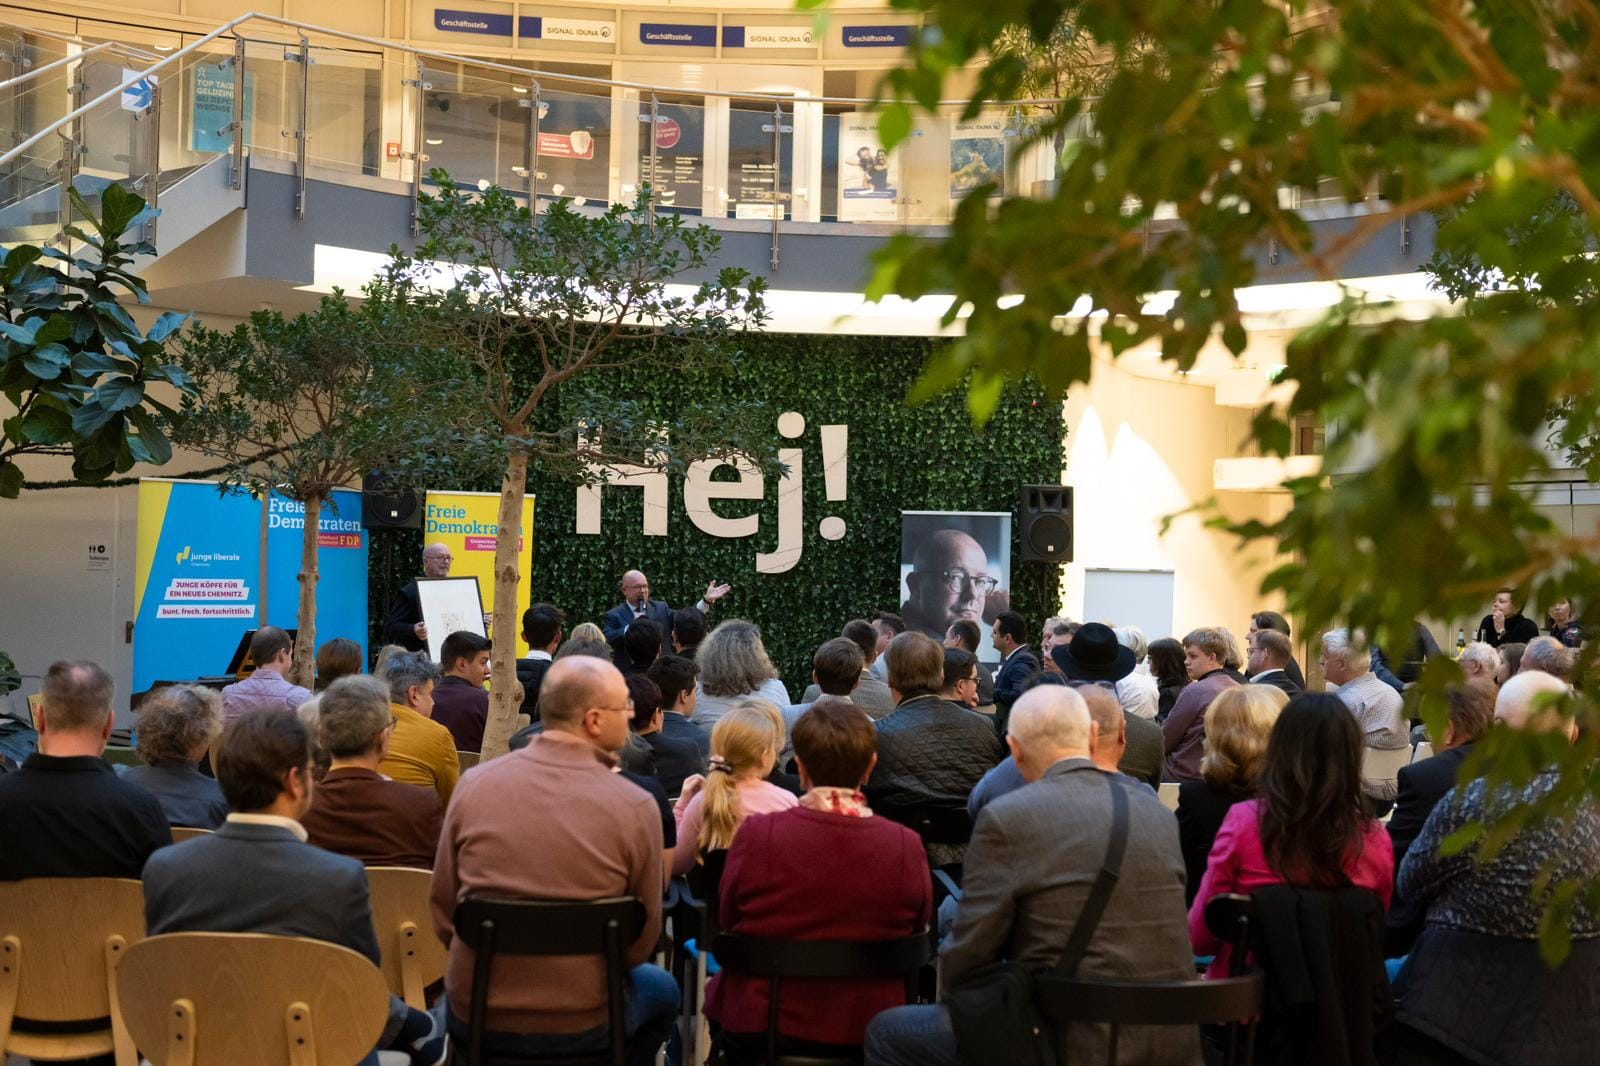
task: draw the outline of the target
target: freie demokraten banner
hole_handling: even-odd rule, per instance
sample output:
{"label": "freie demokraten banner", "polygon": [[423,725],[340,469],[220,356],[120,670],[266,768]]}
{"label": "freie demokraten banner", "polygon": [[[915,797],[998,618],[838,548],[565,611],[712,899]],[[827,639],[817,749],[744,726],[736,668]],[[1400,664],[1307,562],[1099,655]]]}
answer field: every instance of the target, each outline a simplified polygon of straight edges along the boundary
{"label": "freie demokraten banner", "polygon": [[[139,486],[136,547],[133,692],[144,692],[156,681],[181,681],[223,672],[244,631],[260,627],[264,597],[268,621],[286,628],[296,627],[303,506],[276,495],[264,501],[241,491],[224,493],[212,482],[142,479]],[[365,653],[367,626],[367,536],[359,525],[359,492],[339,490],[325,505],[319,524],[318,642],[339,635],[358,641]]]}
{"label": "freie demokraten banner", "polygon": [[[445,491],[428,490],[425,496],[423,536],[424,544],[443,543],[452,555],[451,577],[472,577],[477,580],[484,610],[492,612],[494,599],[494,559],[497,541],[500,493]],[[526,655],[528,649],[520,634],[520,615],[530,602],[533,538],[534,496],[528,495],[523,502],[518,559],[518,567],[516,656]]]}

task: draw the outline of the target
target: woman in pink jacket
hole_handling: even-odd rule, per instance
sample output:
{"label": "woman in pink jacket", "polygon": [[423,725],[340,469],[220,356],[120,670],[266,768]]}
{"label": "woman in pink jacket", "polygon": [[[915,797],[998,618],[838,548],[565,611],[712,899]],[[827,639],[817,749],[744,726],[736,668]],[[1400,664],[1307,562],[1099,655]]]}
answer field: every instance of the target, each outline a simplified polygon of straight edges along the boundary
{"label": "woman in pink jacket", "polygon": [[1207,976],[1227,977],[1229,950],[1206,928],[1205,906],[1213,897],[1228,893],[1248,894],[1260,887],[1281,883],[1314,888],[1333,888],[1351,884],[1375,892],[1385,910],[1389,906],[1394,884],[1392,844],[1383,826],[1373,817],[1361,790],[1364,743],[1350,709],[1334,694],[1307,693],[1294,697],[1281,712],[1270,735],[1258,798],[1235,804],[1226,816],[1213,844],[1205,873],[1189,913],[1190,936],[1196,954],[1216,954]]}

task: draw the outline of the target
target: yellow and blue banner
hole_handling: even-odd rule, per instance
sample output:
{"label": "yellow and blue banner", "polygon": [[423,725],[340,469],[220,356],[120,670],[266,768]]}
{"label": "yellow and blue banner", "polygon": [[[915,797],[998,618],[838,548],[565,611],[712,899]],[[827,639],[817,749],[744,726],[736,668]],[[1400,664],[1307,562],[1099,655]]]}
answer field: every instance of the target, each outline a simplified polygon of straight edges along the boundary
{"label": "yellow and blue banner", "polygon": [[[448,547],[453,558],[451,577],[476,577],[485,610],[492,611],[494,594],[494,554],[496,550],[500,493],[493,493],[428,490],[425,497],[423,544],[442,543]],[[520,634],[521,613],[530,604],[531,574],[533,557],[534,497],[528,494],[523,501],[520,529],[518,564],[516,655],[520,657],[529,651]]]}
{"label": "yellow and blue banner", "polygon": [[[368,536],[361,526],[361,492],[354,490],[335,490],[323,504],[319,518],[318,547],[317,646],[334,637],[345,637],[361,644],[363,661],[366,657],[368,621]],[[299,571],[304,523],[304,505],[275,493],[269,498],[267,524],[268,587],[267,623],[290,630],[298,626]]]}

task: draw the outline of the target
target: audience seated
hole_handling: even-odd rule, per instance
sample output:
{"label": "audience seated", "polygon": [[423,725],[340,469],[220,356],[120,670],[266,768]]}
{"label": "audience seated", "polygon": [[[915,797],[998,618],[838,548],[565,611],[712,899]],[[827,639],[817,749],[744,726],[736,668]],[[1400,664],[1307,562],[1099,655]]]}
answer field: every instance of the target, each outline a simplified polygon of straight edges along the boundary
{"label": "audience seated", "polygon": [[[1225,690],[1214,699],[1207,711],[1200,780],[1181,783],[1176,815],[1186,870],[1187,902],[1192,903],[1205,873],[1215,838],[1229,810],[1237,803],[1257,796],[1268,743],[1274,724],[1289,698],[1283,688],[1254,683]],[[1265,636],[1282,638],[1276,631],[1258,630],[1251,640]]]}
{"label": "audience seated", "polygon": [[249,657],[256,667],[249,676],[222,689],[225,720],[230,724],[241,715],[259,709],[287,709],[293,711],[313,695],[311,691],[287,681],[285,675],[293,666],[293,640],[285,630],[274,626],[262,626],[252,636],[249,647]]}
{"label": "audience seated", "polygon": [[944,701],[969,709],[976,709],[979,700],[978,685],[981,668],[975,655],[959,647],[953,647],[947,644],[944,649],[943,680],[939,695]]}
{"label": "audience seated", "polygon": [[1183,640],[1185,670],[1191,682],[1181,690],[1162,725],[1165,759],[1162,779],[1179,782],[1199,780],[1205,732],[1205,712],[1214,698],[1223,691],[1238,684],[1224,667],[1231,639],[1224,631],[1213,628],[1201,628],[1190,632]]}
{"label": "audience seated", "polygon": [[[1409,723],[1404,712],[1404,699],[1390,686],[1379,680],[1371,668],[1370,651],[1348,629],[1336,629],[1323,634],[1321,668],[1328,681],[1338,687],[1337,694],[1354,716],[1363,734],[1365,747],[1376,750],[1395,750],[1409,746]],[[1373,800],[1386,805],[1392,802],[1397,792],[1396,778],[1366,778],[1363,786],[1366,794]]]}
{"label": "audience seated", "polygon": [[[1572,805],[1570,818],[1527,823],[1495,850],[1480,856],[1474,847],[1444,855],[1442,843],[1468,825],[1483,825],[1490,833],[1517,806],[1539,801],[1557,787],[1559,773],[1551,769],[1536,774],[1527,786],[1495,785],[1482,778],[1457,786],[1435,806],[1400,867],[1397,890],[1400,898],[1426,906],[1426,924],[1395,980],[1397,1031],[1391,1062],[1436,1061],[1445,1048],[1453,1061],[1534,1063],[1555,1066],[1593,1062],[1600,1035],[1600,918],[1581,893],[1564,919],[1572,953],[1558,966],[1547,965],[1538,948],[1549,889],[1560,884],[1593,885],[1600,876],[1600,812],[1586,794]],[[1558,734],[1576,740],[1576,722],[1547,704],[1566,694],[1566,685],[1551,675],[1531,671],[1512,678],[1500,689],[1495,706],[1496,727]]]}
{"label": "audience seated", "polygon": [[[581,643],[599,642],[606,643],[604,631],[598,624],[591,622],[583,622],[574,627],[569,635],[569,640]],[[609,650],[607,656],[609,659]]]}
{"label": "audience seated", "polygon": [[1522,655],[1517,672],[1542,672],[1555,677],[1564,682],[1571,682],[1577,653],[1553,636],[1540,636],[1529,642]]}
{"label": "audience seated", "polygon": [[[885,940],[913,935],[929,924],[931,903],[930,878],[919,837],[906,828],[873,814],[860,790],[874,762],[875,730],[861,710],[844,699],[824,696],[795,724],[793,740],[804,792],[797,807],[767,814],[750,814],[734,837],[721,883],[720,907],[723,930],[743,935],[788,940]],[[794,979],[783,982],[778,1028],[781,1053],[804,1055],[853,1054],[874,1014],[905,1002],[904,980],[896,978],[831,981]],[[750,1047],[762,1054],[769,1006],[769,981],[723,972],[709,986],[705,1013],[724,1028],[724,1040],[730,1048]],[[717,728],[728,728],[731,714]]]}
{"label": "audience seated", "polygon": [[1090,756],[1102,770],[1126,776],[1130,784],[1143,783],[1154,789],[1159,786],[1162,761],[1159,726],[1126,711],[1114,692],[1103,685],[1079,682],[1073,685],[1084,699],[1097,728],[1097,738]]}
{"label": "audience seated", "polygon": [[1259,798],[1235,803],[1224,816],[1189,912],[1189,931],[1196,954],[1216,954],[1207,976],[1227,976],[1230,950],[1209,931],[1204,916],[1205,906],[1216,894],[1249,893],[1264,886],[1282,884],[1321,889],[1351,884],[1375,893],[1386,908],[1393,891],[1393,850],[1384,828],[1372,815],[1362,793],[1361,771],[1363,748],[1361,732],[1345,703],[1333,694],[1306,693],[1291,699],[1279,714],[1270,735],[1261,776]]}
{"label": "audience seated", "polygon": [[878,761],[865,790],[879,813],[931,806],[962,808],[981,778],[998,763],[1003,753],[990,718],[940,698],[944,675],[944,648],[924,634],[907,632],[893,639],[885,656],[888,664],[888,683],[897,700],[897,711],[878,722]]}
{"label": "audience seated", "polygon": [[[471,895],[512,899],[587,900],[631,896],[643,903],[647,919],[639,937],[625,948],[629,965],[627,1022],[631,1061],[641,1066],[651,1063],[673,1025],[679,1003],[678,989],[669,974],[647,963],[661,932],[663,837],[658,807],[649,794],[613,772],[614,755],[628,739],[628,689],[618,669],[593,657],[577,656],[556,661],[544,677],[539,704],[545,729],[524,748],[480,765],[463,779],[446,814],[434,871],[432,910],[436,930],[450,950],[446,987],[451,1038],[464,1040],[474,952],[453,936],[455,906]],[[595,957],[543,958],[498,957],[487,1010],[488,1052],[496,1057],[577,1055],[603,1049],[607,1035],[602,961]]]}
{"label": "audience seated", "polygon": [[648,745],[654,753],[655,777],[667,796],[678,796],[686,778],[704,772],[705,763],[696,738],[665,733],[661,691],[658,685],[645,674],[635,673],[626,677],[632,709],[631,730]]}
{"label": "audience seated", "polygon": [[663,634],[660,626],[647,618],[639,618],[627,627],[619,643],[623,652],[624,674],[644,674],[660,654],[663,646]]}
{"label": "audience seated", "polygon": [[[1280,613],[1273,611],[1258,611],[1251,615],[1247,636],[1263,630],[1269,630],[1280,634],[1287,639],[1293,637],[1288,620]],[[1302,670],[1291,654],[1284,668],[1290,680],[1301,690],[1305,689],[1306,683]]]}
{"label": "audience seated", "polygon": [[489,675],[492,645],[489,639],[469,631],[458,631],[447,635],[440,648],[442,677],[432,691],[432,720],[450,731],[456,751],[480,752],[489,708],[488,693],[483,686]]}
{"label": "audience seated", "polygon": [[1170,638],[1161,638],[1151,643],[1148,652],[1151,675],[1156,679],[1159,695],[1157,721],[1164,723],[1183,688],[1189,684],[1183,645],[1177,640]]}
{"label": "audience seated", "polygon": [[852,695],[864,678],[881,685],[867,673],[861,648],[852,640],[841,637],[822,642],[812,657],[812,683],[806,691],[808,700],[782,709],[785,727],[785,741],[778,765],[786,766],[792,753],[789,737],[795,723],[816,700],[823,697],[836,697],[854,703]]}
{"label": "audience seated", "polygon": [[522,618],[522,636],[530,651],[516,662],[517,677],[525,692],[520,713],[528,714],[531,721],[538,722],[538,698],[543,677],[553,659],[553,655],[562,642],[565,615],[560,609],[548,603],[535,603],[524,612]]}
{"label": "audience seated", "polygon": [[1116,693],[1125,710],[1135,717],[1143,720],[1152,721],[1156,719],[1159,709],[1160,694],[1157,682],[1149,673],[1147,664],[1148,642],[1142,630],[1135,626],[1121,626],[1113,630],[1116,641],[1134,655],[1134,669],[1116,684]]}
{"label": "audience seated", "polygon": [[877,646],[878,635],[872,624],[864,620],[857,619],[849,622],[843,628],[840,639],[847,640],[856,645],[863,658],[857,682],[847,693],[824,690],[815,678],[803,693],[801,706],[808,705],[824,695],[844,695],[875,720],[894,711],[894,701],[885,682],[872,671],[879,657]]}
{"label": "audience seated", "polygon": [[1282,690],[1289,698],[1305,690],[1287,672],[1287,666],[1292,660],[1292,646],[1288,637],[1273,629],[1258,629],[1250,634],[1247,667],[1250,683],[1275,687]]}
{"label": "audience seated", "polygon": [[324,642],[317,650],[315,658],[315,688],[319,693],[341,677],[360,674],[363,669],[362,646],[350,638],[334,637]]}
{"label": "audience seated", "polygon": [[1010,610],[1000,612],[995,618],[991,631],[992,640],[1002,659],[994,681],[994,696],[997,728],[1004,734],[1009,710],[1041,668],[1039,660],[1026,645],[1026,623],[1020,614]]}
{"label": "audience seated", "polygon": [[431,869],[439,837],[443,809],[434,790],[383,778],[379,771],[396,724],[389,705],[389,691],[376,679],[358,676],[341,679],[323,693],[319,710],[320,741],[332,758],[330,768],[313,792],[310,808],[300,820],[313,845],[376,866],[407,866]]}
{"label": "audience seated", "polygon": [[765,780],[776,763],[778,738],[770,714],[753,701],[730,710],[712,729],[708,774],[687,778],[675,806],[680,846],[674,852],[672,874],[682,876],[703,862],[706,852],[727,849],[740,825],[748,815],[786,810],[797,805],[795,794]]}
{"label": "audience seated", "polygon": [[[973,619],[958,618],[949,626],[944,639],[945,647],[966,651],[976,659],[982,643],[982,633],[977,623]],[[989,669],[979,660],[977,670],[977,706],[990,707],[994,702],[994,679]]]}
{"label": "audience seated", "polygon": [[[1112,822],[1112,788],[1124,789],[1129,809],[1129,827],[1120,876],[1077,972],[1081,977],[1131,981],[1173,981],[1193,977],[1192,955],[1184,933],[1183,868],[1175,822],[1151,790],[1133,787],[1099,770],[1091,760],[1095,728],[1080,693],[1067,686],[1045,685],[1026,691],[1013,706],[1007,743],[1028,785],[994,801],[979,816],[966,858],[963,892],[951,935],[941,950],[939,977],[941,992],[956,986],[977,969],[1006,958],[1042,970],[1058,960],[1086,898],[1087,888],[1105,860]],[[918,1005],[887,1009],[868,1025],[864,1054],[868,1066],[955,1066],[960,1062],[946,1006]],[[1120,1032],[1120,1062],[1159,1065],[1198,1062],[1198,1039],[1193,1029],[1127,1027]],[[1105,1031],[1091,1027],[1074,1027],[1067,1032],[1069,1062],[1106,1062]]]}
{"label": "audience seated", "polygon": [[705,618],[704,613],[695,607],[673,609],[671,617],[671,631],[669,635],[674,654],[693,660],[699,645],[706,637]]}
{"label": "audience seated", "polygon": [[34,715],[39,747],[17,770],[0,775],[0,882],[43,877],[139,877],[149,855],[173,840],[161,805],[151,793],[120,778],[100,756],[113,726],[113,682],[103,668],[91,662],[58,661],[47,669]]}
{"label": "audience seated", "polygon": [[700,724],[709,729],[728,711],[752,698],[764,699],[781,708],[792,702],[763,644],[759,628],[749,620],[731,619],[717,625],[698,648],[695,659],[700,678],[700,692],[695,713]]}
{"label": "audience seated", "polygon": [[122,774],[123,780],[141,787],[156,797],[170,825],[213,830],[227,816],[227,803],[214,778],[200,772],[198,766],[223,728],[222,698],[216,691],[196,686],[167,686],[147,695],[137,711],[137,749],[144,765],[130,767]]}
{"label": "audience seated", "polygon": [[[262,933],[316,939],[351,948],[378,964],[381,958],[373,925],[365,870],[359,862],[308,845],[301,821],[311,801],[311,735],[294,712],[280,709],[254,711],[229,727],[220,745],[217,774],[232,813],[216,832],[164,849],[152,857],[144,869],[145,916],[149,935],[186,932]],[[448,1056],[444,1034],[431,1016],[391,996],[389,1021],[377,1046],[406,1052],[415,1066],[439,1066]]]}
{"label": "audience seated", "polygon": [[693,719],[698,699],[697,668],[693,659],[674,655],[660,657],[651,667],[646,676],[657,685],[661,692],[663,735],[674,739],[685,739],[693,741],[700,751],[700,764],[695,772],[704,772],[706,760],[710,753],[710,730]]}
{"label": "audience seated", "polygon": [[[1497,690],[1492,683],[1479,679],[1451,687],[1447,692],[1448,720],[1436,754],[1399,769],[1397,800],[1387,826],[1398,872],[1408,851],[1439,801],[1455,786],[1458,772],[1474,743],[1487,731],[1493,721]],[[1396,898],[1386,917],[1385,952],[1392,957],[1403,956],[1421,930],[1426,910],[1418,903]]]}
{"label": "audience seated", "polygon": [[444,726],[431,720],[432,694],[440,675],[437,667],[423,652],[399,654],[392,659],[379,679],[387,685],[390,695],[390,710],[396,721],[388,742],[388,751],[377,769],[397,782],[432,788],[437,793],[442,808],[447,806],[460,774],[454,738]]}
{"label": "audience seated", "polygon": [[1503,667],[1503,661],[1499,651],[1494,647],[1479,640],[1467,644],[1459,657],[1459,664],[1467,680],[1481,680],[1498,685],[1498,677]]}
{"label": "audience seated", "polygon": [[874,614],[869,623],[875,634],[874,655],[871,660],[870,670],[873,676],[887,685],[887,665],[884,657],[892,639],[907,630],[907,624],[899,614],[887,611],[881,611]]}

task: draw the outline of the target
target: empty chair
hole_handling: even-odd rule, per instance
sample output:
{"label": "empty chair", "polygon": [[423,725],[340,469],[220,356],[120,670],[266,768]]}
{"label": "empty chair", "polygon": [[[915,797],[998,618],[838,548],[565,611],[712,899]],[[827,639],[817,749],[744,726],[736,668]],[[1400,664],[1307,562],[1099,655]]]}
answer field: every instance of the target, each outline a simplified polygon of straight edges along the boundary
{"label": "empty chair", "polygon": [[210,834],[212,830],[194,827],[172,826],[171,831],[174,843],[179,843],[196,837]]}
{"label": "empty chair", "polygon": [[[792,1057],[779,1055],[779,1020],[783,979],[834,979],[904,977],[908,1001],[914,997],[918,971],[930,955],[930,939],[926,930],[908,937],[876,942],[833,941],[790,941],[721,934],[713,941],[719,965],[729,972],[770,979],[770,989],[763,1055],[754,1057],[770,1066],[800,1066],[825,1066],[835,1062],[846,1066],[855,1059],[822,1059],[810,1054]],[[741,1058],[736,1049],[725,1049],[735,1061]]]}
{"label": "empty chair", "polygon": [[1084,1064],[1083,1057],[1069,1054],[1074,1028],[1066,1023],[1079,1023],[1078,1032],[1087,1024],[1109,1025],[1105,1062],[1110,1066],[1117,1064],[1119,1040],[1123,1026],[1164,1026],[1189,1028],[1207,1024],[1227,1026],[1224,1066],[1251,1066],[1254,1050],[1254,1019],[1260,1015],[1263,1001],[1263,978],[1259,972],[1233,978],[1171,982],[1116,982],[1041,976],[1036,985],[1036,997],[1041,1014],[1057,1022],[1060,1060],[1064,1063]]}
{"label": "empty chair", "polygon": [[1393,749],[1364,748],[1362,776],[1366,781],[1393,781],[1397,776],[1399,769],[1407,765],[1412,759],[1412,750],[1408,745]]}
{"label": "empty chair", "polygon": [[474,752],[457,750],[457,756],[459,765],[462,772],[479,764],[480,758],[480,752]]}
{"label": "empty chair", "polygon": [[113,978],[119,958],[145,935],[142,888],[137,880],[109,878],[43,878],[0,884],[0,1058],[5,1052],[41,1061],[73,1060],[115,1053],[117,1066],[137,1066],[138,1056],[117,1008]]}
{"label": "empty chair", "polygon": [[443,977],[448,959],[448,951],[433,932],[429,908],[431,871],[405,867],[370,867],[366,869],[374,924],[381,956],[381,970],[391,993],[403,999],[407,1005],[420,1010],[427,1010],[424,988]]}
{"label": "empty chair", "polygon": [[1420,762],[1431,757],[1435,754],[1433,745],[1430,742],[1424,741],[1417,744],[1412,756],[1411,763]]}
{"label": "empty chair", "polygon": [[388,993],[382,976],[367,958],[347,948],[317,940],[241,933],[176,933],[151,937],[129,949],[118,968],[117,985],[129,1031],[152,1066],[337,1066],[358,1062],[376,1047],[388,1016]]}
{"label": "empty chair", "polygon": [[563,1066],[592,1063],[596,1066],[625,1066],[627,1057],[625,1019],[626,947],[642,934],[646,918],[643,904],[629,896],[588,902],[468,899],[457,905],[454,918],[455,935],[474,951],[465,1066],[481,1066],[490,1060],[484,1049],[491,972],[495,955],[568,956],[599,955],[604,961],[608,1019],[607,1050],[587,1056],[561,1055]]}
{"label": "empty chair", "polygon": [[1169,810],[1176,812],[1179,804],[1180,784],[1175,782],[1161,782],[1158,789],[1158,796],[1162,804]]}

